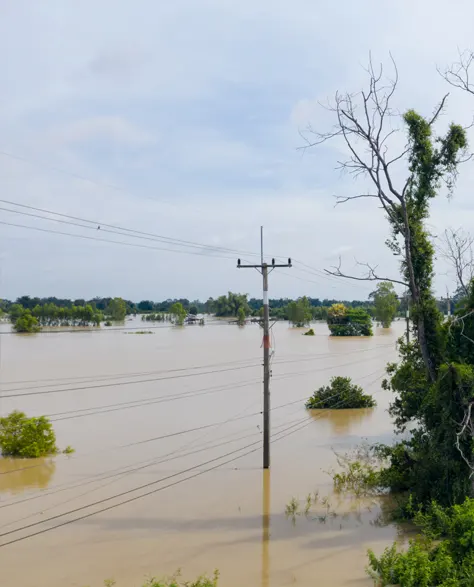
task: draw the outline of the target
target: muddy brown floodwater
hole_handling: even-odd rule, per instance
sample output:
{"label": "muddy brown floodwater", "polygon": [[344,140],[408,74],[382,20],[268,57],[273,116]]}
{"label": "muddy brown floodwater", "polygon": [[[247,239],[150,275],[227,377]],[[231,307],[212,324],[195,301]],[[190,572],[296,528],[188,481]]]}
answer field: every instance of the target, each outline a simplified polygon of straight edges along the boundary
{"label": "muddy brown floodwater", "polygon": [[[30,335],[1,334],[0,414],[19,408],[31,415],[48,415],[53,420],[60,449],[72,444],[76,454],[37,461],[0,459],[0,563],[2,587],[100,587],[106,578],[116,578],[118,587],[139,587],[148,575],[167,576],[180,568],[187,579],[219,568],[221,587],[340,586],[372,586],[364,571],[367,547],[381,551],[397,534],[396,527],[377,524],[380,507],[354,509],[334,496],[327,471],[337,463],[333,450],[345,452],[365,440],[390,442],[393,428],[387,410],[391,395],[379,389],[386,363],[396,359],[395,341],[403,332],[404,323],[397,321],[389,331],[376,329],[373,338],[330,338],[325,324],[316,324],[313,338],[280,322],[273,327],[271,471],[262,472],[261,425],[262,390],[261,335],[257,325],[242,328],[218,323],[182,328],[158,327],[149,335],[136,335],[124,330]],[[305,398],[333,375],[348,375],[377,398],[377,409],[309,412],[304,409]],[[301,498],[316,490],[330,501],[338,516],[323,518],[322,504],[315,505],[311,516],[297,516],[294,523],[285,516],[285,506],[293,496]],[[143,327],[141,321],[126,322],[125,327]]]}

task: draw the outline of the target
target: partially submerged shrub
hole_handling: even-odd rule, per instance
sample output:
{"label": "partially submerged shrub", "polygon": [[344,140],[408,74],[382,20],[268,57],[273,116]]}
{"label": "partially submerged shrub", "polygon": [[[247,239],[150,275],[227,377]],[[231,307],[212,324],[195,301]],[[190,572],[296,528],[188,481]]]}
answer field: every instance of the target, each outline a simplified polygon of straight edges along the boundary
{"label": "partially submerged shrub", "polygon": [[312,328],[310,329],[306,332],[303,334],[306,336],[315,336],[314,328],[313,330]]}
{"label": "partially submerged shrub", "polygon": [[383,462],[376,447],[370,446],[364,444],[345,454],[336,454],[339,471],[331,471],[329,472],[333,479],[335,491],[352,494],[357,497],[364,497],[379,493],[383,490],[380,479],[380,472]]}
{"label": "partially submerged shrub", "polygon": [[352,383],[351,378],[338,376],[332,378],[329,386],[324,386],[315,391],[312,397],[309,398],[305,404],[307,409],[338,409],[361,408],[368,408],[376,406],[376,402],[370,395],[364,394],[363,389],[359,386]]}
{"label": "partially submerged shrub", "polygon": [[378,558],[370,549],[368,553],[369,559],[368,573],[380,586],[397,585],[404,587],[469,587],[473,585],[474,573],[474,500],[468,498],[461,504],[445,509],[433,502],[425,512],[419,511],[413,520],[421,527],[422,533],[417,539],[410,542],[409,548],[405,551],[399,550],[395,543]]}
{"label": "partially submerged shrub", "polygon": [[[56,438],[51,422],[45,416],[28,418],[23,412],[18,411],[14,411],[7,416],[0,419],[0,449],[3,456],[8,456],[30,458],[36,458],[57,453]],[[72,450],[70,446],[68,450]]]}
{"label": "partially submerged shrub", "polygon": [[362,308],[350,308],[341,303],[331,305],[328,311],[327,323],[332,336],[372,336],[372,324],[370,315]]}
{"label": "partially submerged shrub", "polygon": [[[180,573],[179,571],[171,577],[161,579],[153,578],[148,579],[141,587],[217,587],[218,583],[219,573],[216,569],[211,577],[203,575],[192,581],[182,581],[180,578]],[[104,582],[104,587],[111,587],[118,586],[114,580],[109,579]]]}
{"label": "partially submerged shrub", "polygon": [[16,332],[23,333],[33,333],[40,332],[41,328],[38,321],[36,317],[33,316],[29,310],[25,310],[13,323],[13,327]]}

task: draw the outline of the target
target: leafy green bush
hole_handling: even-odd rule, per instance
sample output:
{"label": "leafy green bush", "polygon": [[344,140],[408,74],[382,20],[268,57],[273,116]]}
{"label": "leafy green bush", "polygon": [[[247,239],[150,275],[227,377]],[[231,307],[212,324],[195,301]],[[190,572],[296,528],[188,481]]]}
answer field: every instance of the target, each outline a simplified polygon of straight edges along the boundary
{"label": "leafy green bush", "polygon": [[395,543],[379,557],[369,550],[369,565],[366,572],[381,586],[390,585],[400,585],[400,587],[471,587],[474,583],[474,500],[467,498],[463,504],[444,508],[433,502],[424,512],[420,510],[415,516],[415,523],[421,527],[422,533],[416,540],[411,541],[407,551],[400,551]]}
{"label": "leafy green bush", "polygon": [[18,411],[14,411],[7,416],[0,419],[0,448],[3,456],[9,456],[31,458],[37,458],[43,456],[57,453],[56,439],[52,424],[45,416],[29,418],[22,412]]}
{"label": "leafy green bush", "polygon": [[363,389],[359,386],[352,383],[351,378],[338,376],[331,379],[329,386],[324,386],[315,391],[312,397],[309,398],[305,404],[307,409],[337,409],[360,408],[368,408],[376,406],[376,402],[370,395],[364,394]]}
{"label": "leafy green bush", "polygon": [[352,308],[344,306],[344,304],[338,303],[331,306],[328,312],[327,320],[328,326],[332,336],[372,336],[372,324],[370,315],[362,308]]}
{"label": "leafy green bush", "polygon": [[312,328],[310,329],[306,332],[303,334],[306,336],[315,336],[314,328],[313,330]]}
{"label": "leafy green bush", "polygon": [[25,333],[34,333],[40,331],[40,326],[37,318],[33,316],[29,310],[25,310],[14,322],[13,327],[16,332]]}

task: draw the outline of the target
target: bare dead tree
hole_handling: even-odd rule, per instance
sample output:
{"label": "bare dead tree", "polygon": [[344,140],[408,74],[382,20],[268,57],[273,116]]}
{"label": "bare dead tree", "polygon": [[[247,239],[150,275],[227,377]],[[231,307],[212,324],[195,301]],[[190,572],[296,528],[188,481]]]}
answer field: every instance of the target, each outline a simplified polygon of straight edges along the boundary
{"label": "bare dead tree", "polygon": [[470,72],[471,66],[474,61],[474,52],[470,50],[466,50],[462,51],[458,50],[458,60],[448,67],[443,70],[438,69],[438,71],[443,78],[452,86],[463,90],[473,95],[474,95],[474,86],[471,79]]}
{"label": "bare dead tree", "polygon": [[442,239],[442,244],[437,247],[439,252],[451,266],[455,273],[457,286],[465,297],[469,295],[469,285],[474,278],[474,236],[460,228],[456,229],[450,228],[444,231]]}
{"label": "bare dead tree", "polygon": [[[358,199],[376,199],[388,218],[394,233],[400,236],[402,242],[393,242],[392,246],[397,254],[401,254],[404,263],[407,269],[408,283],[378,275],[376,268],[366,264],[369,273],[359,277],[348,275],[342,272],[340,266],[325,271],[329,274],[354,279],[377,280],[390,281],[409,286],[413,302],[420,303],[420,289],[415,276],[412,255],[412,239],[407,198],[413,181],[413,174],[410,170],[407,159],[410,149],[410,144],[395,155],[388,155],[389,140],[398,130],[392,123],[400,118],[399,114],[392,106],[392,99],[397,89],[398,75],[396,64],[391,55],[393,74],[391,79],[385,79],[382,65],[376,69],[370,58],[367,70],[368,76],[368,88],[356,94],[337,92],[333,103],[324,107],[336,117],[336,123],[330,132],[321,133],[309,126],[302,135],[305,141],[305,149],[339,138],[343,140],[349,155],[347,159],[338,161],[338,168],[356,177],[361,176],[368,178],[373,189],[349,196],[337,197],[337,203],[341,204]],[[418,339],[423,359],[430,377],[434,382],[436,374],[430,358],[422,313],[420,313],[416,323]],[[442,112],[448,95],[445,95],[434,112],[429,122],[430,126],[434,124]],[[393,171],[397,163],[404,164],[405,179],[398,185]]]}

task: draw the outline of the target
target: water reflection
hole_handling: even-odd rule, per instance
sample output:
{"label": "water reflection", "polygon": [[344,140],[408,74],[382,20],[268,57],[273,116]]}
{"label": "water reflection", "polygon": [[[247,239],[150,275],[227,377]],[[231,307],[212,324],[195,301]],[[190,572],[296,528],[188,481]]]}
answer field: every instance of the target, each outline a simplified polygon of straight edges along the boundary
{"label": "water reflection", "polygon": [[327,422],[335,435],[345,435],[352,431],[355,427],[359,427],[363,423],[367,425],[374,416],[375,410],[371,408],[365,408],[361,409],[347,409],[325,410],[312,409],[308,411],[314,419],[320,422]]}
{"label": "water reflection", "polygon": [[50,458],[30,459],[22,459],[0,458],[0,493],[9,492],[7,493],[17,494],[29,489],[44,489],[49,485],[55,472],[56,466],[54,460]]}
{"label": "water reflection", "polygon": [[270,470],[263,470],[263,487],[262,510],[262,579],[261,581],[262,587],[269,587],[269,581],[270,568],[269,553],[270,529]]}

